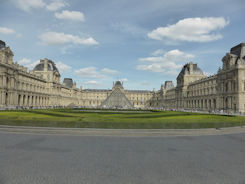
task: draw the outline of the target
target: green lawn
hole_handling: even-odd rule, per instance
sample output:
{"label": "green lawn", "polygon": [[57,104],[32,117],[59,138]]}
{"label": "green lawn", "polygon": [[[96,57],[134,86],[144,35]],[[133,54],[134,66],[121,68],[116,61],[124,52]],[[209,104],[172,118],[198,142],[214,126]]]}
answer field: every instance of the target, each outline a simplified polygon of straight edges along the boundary
{"label": "green lawn", "polygon": [[218,115],[195,113],[183,112],[161,111],[151,111],[143,112],[137,111],[123,112],[125,111],[118,112],[108,111],[94,112],[90,112],[84,111],[77,109],[53,109],[51,110],[36,110],[14,111],[0,111],[0,125],[12,125],[29,126],[52,127],[67,127],[71,128],[75,127],[86,128],[136,128],[143,129],[147,128],[151,129],[168,128],[215,128],[235,126],[240,126],[245,125],[245,116],[232,116]]}

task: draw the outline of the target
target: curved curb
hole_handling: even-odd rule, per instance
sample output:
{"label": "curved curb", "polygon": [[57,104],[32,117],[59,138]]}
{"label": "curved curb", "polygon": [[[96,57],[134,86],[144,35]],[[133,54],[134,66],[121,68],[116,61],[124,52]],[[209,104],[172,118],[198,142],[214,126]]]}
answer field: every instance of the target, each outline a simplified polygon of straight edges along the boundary
{"label": "curved curb", "polygon": [[245,126],[239,127],[233,127],[216,129],[212,128],[204,129],[104,129],[82,128],[59,128],[43,127],[9,126],[0,125],[0,133],[10,133],[27,134],[56,135],[79,136],[98,136],[121,137],[165,137],[188,136],[197,136],[214,135],[237,134],[241,133],[245,133]]}

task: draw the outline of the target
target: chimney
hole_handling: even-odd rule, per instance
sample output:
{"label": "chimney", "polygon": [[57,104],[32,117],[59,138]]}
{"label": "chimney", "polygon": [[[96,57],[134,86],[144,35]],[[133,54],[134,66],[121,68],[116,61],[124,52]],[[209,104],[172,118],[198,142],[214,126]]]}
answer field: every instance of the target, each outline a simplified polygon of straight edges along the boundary
{"label": "chimney", "polygon": [[44,60],[44,71],[48,71],[48,59],[46,57]]}
{"label": "chimney", "polygon": [[1,40],[0,41],[0,49],[3,48],[7,47],[6,46],[5,42]]}
{"label": "chimney", "polygon": [[189,64],[190,74],[193,74],[193,63],[191,61]]}

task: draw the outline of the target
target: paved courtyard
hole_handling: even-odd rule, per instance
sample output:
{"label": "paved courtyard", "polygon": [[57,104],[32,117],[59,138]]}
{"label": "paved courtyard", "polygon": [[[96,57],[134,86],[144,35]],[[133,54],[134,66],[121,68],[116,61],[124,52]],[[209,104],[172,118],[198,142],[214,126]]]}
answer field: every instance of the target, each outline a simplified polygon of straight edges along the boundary
{"label": "paved courtyard", "polygon": [[13,133],[0,131],[0,184],[88,184],[146,184],[151,183],[157,184],[161,183],[168,184],[205,184],[209,183],[216,184],[245,184],[245,133],[221,135],[191,136],[185,136],[153,137],[143,136],[139,137],[95,136],[52,135],[36,134]]}

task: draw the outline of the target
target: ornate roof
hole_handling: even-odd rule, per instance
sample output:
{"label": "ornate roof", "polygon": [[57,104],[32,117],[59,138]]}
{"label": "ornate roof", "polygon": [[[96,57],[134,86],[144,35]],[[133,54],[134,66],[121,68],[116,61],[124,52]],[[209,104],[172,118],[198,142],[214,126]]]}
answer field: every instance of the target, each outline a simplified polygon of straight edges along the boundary
{"label": "ornate roof", "polygon": [[165,81],[164,87],[166,91],[167,90],[174,88],[173,82],[171,81]]}
{"label": "ornate roof", "polygon": [[196,65],[198,64],[187,63],[189,64],[185,64],[182,69],[179,75],[182,74],[183,75],[187,74],[191,74],[190,72],[190,65],[193,65],[193,73],[192,74],[201,75],[203,75],[203,71]]}
{"label": "ornate roof", "polygon": [[114,85],[114,87],[123,87],[121,81],[116,81]]}
{"label": "ornate roof", "polygon": [[239,57],[240,57],[240,58],[245,60],[245,43],[241,43],[235,46],[230,49],[230,53],[235,55]]}
{"label": "ornate roof", "polygon": [[[49,60],[47,60],[48,64],[47,62],[48,66],[48,71],[55,71],[59,72],[58,69],[53,61]],[[35,66],[33,70],[36,71],[44,71],[44,60],[40,60],[40,63]]]}

